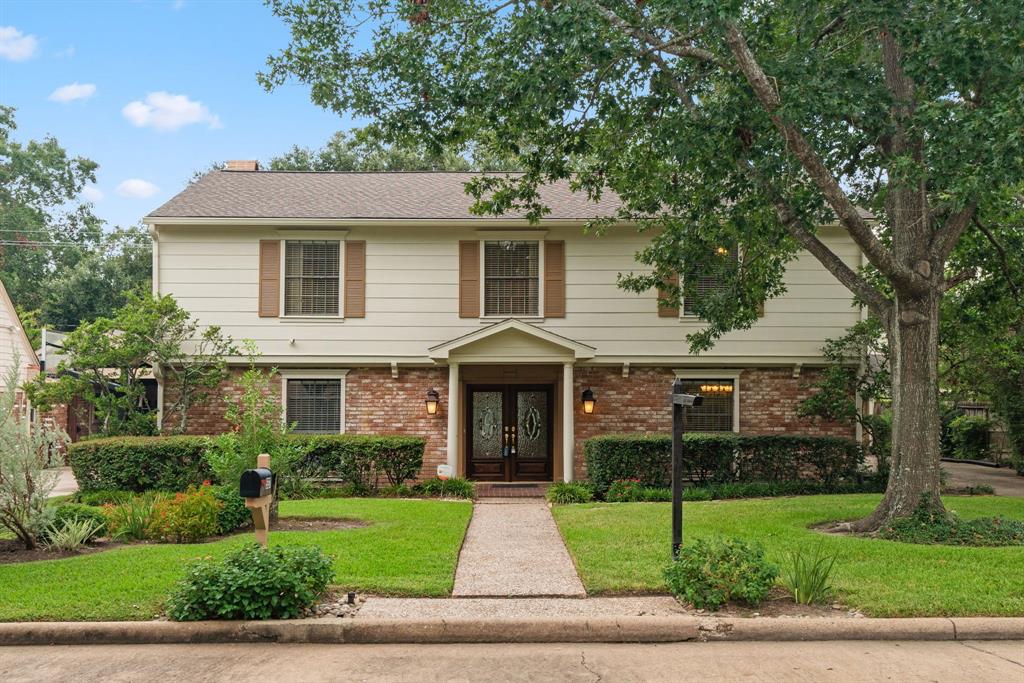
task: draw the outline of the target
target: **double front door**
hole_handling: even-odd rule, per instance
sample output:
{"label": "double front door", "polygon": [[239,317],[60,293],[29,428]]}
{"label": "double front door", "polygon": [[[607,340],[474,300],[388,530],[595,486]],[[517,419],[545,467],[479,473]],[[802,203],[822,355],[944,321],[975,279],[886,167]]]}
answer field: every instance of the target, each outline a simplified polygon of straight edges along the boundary
{"label": "double front door", "polygon": [[484,481],[551,481],[553,456],[553,386],[549,384],[472,384],[467,386],[466,415],[466,448],[468,477]]}

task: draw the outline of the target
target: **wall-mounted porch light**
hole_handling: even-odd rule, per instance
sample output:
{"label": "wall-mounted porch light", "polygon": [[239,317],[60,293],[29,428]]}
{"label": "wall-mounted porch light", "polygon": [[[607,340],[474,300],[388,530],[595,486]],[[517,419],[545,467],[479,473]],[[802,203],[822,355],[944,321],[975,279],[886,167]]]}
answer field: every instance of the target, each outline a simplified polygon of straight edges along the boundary
{"label": "wall-mounted porch light", "polygon": [[439,394],[436,390],[432,388],[427,393],[425,402],[428,415],[434,415],[437,413],[439,402]]}
{"label": "wall-mounted porch light", "polygon": [[582,392],[581,398],[584,414],[593,414],[595,407],[596,399],[592,390],[589,388]]}

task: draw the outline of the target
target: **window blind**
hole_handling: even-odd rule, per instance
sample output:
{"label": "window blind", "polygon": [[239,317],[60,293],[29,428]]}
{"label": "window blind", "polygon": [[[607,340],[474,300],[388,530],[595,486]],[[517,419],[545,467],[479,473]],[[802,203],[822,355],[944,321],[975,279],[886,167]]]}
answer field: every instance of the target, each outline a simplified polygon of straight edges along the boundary
{"label": "window blind", "polygon": [[[702,379],[700,380],[683,380],[683,389],[685,393],[703,395],[703,405],[687,408],[686,419],[686,425],[687,431],[700,432],[729,432],[733,431],[735,382],[731,379]],[[732,390],[701,391],[701,387],[710,385],[720,387],[732,387]]]}
{"label": "window blind", "polygon": [[484,284],[485,315],[538,315],[539,285],[539,242],[523,241],[489,241],[485,243]]}
{"label": "window blind", "polygon": [[734,247],[726,253],[720,253],[713,251],[709,256],[711,267],[709,272],[701,273],[693,273],[684,280],[683,313],[687,316],[696,316],[696,307],[697,301],[724,288],[724,280],[721,271],[731,265],[730,261],[735,261],[738,257],[738,250]]}
{"label": "window blind", "polygon": [[341,411],[341,381],[336,379],[295,379],[287,381],[287,423],[294,426],[294,431],[300,433],[339,433],[341,429],[340,419]]}
{"label": "window blind", "polygon": [[340,242],[336,241],[287,241],[285,263],[285,315],[333,316],[339,314],[339,280]]}

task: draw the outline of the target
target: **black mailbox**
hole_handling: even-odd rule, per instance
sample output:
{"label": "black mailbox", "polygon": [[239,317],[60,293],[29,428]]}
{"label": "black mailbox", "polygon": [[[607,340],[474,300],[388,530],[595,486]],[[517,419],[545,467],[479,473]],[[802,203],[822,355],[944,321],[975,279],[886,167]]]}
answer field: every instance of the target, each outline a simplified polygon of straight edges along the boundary
{"label": "black mailbox", "polygon": [[257,468],[244,471],[241,476],[240,483],[240,495],[244,498],[257,498],[272,494],[273,489],[273,482],[274,476],[271,470],[267,468]]}

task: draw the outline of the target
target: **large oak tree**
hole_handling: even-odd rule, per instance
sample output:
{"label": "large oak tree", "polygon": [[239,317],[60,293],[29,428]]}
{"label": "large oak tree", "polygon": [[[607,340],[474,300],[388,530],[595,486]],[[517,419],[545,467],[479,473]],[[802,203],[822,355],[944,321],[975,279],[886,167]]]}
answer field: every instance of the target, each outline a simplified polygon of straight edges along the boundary
{"label": "large oak tree", "polygon": [[[525,205],[534,219],[543,215],[537,185],[565,177],[593,195],[612,189],[624,200],[619,217],[656,230],[650,246],[638,255],[653,271],[623,279],[623,286],[639,290],[661,285],[667,300],[679,299],[672,274],[684,273],[683,293],[697,277],[714,271],[728,286],[697,308],[708,329],[689,338],[693,350],[707,349],[723,332],[752,325],[763,300],[783,293],[783,267],[801,248],[811,253],[883,323],[892,351],[894,430],[890,483],[881,505],[858,526],[867,529],[911,512],[923,500],[939,509],[939,435],[937,354],[939,305],[948,290],[972,275],[970,267],[953,272],[948,257],[976,217],[981,222],[1024,173],[1024,7],[1018,0],[874,1],[734,0],[269,0],[272,10],[290,26],[292,43],[269,61],[261,82],[271,88],[293,77],[310,85],[313,102],[336,111],[369,117],[391,142],[412,141],[437,148],[481,140],[499,154],[519,157],[525,173],[521,176],[480,178],[469,184],[481,211],[494,212]],[[817,226],[834,222],[855,241],[872,267],[870,274],[850,267],[817,236]],[[739,260],[712,256],[723,246],[739,245]]]}

